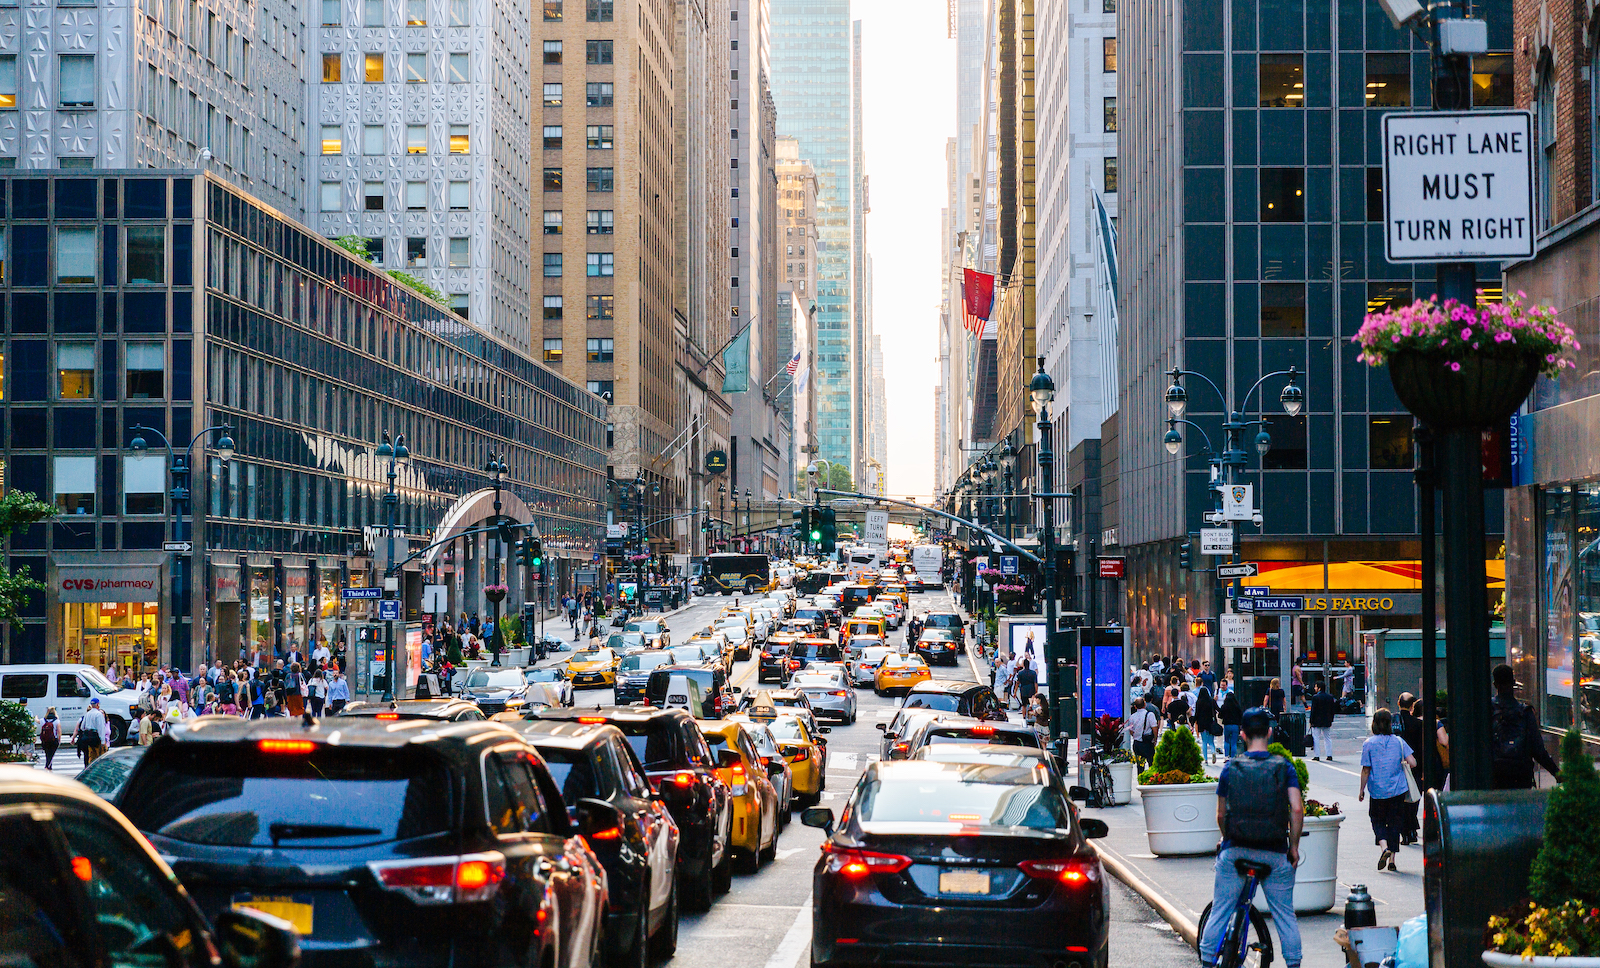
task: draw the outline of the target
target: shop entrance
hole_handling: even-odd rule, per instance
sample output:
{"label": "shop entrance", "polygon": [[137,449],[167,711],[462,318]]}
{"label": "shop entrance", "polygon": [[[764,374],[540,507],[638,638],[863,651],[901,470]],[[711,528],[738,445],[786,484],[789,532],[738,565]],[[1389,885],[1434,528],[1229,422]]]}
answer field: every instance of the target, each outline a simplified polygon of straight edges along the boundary
{"label": "shop entrance", "polygon": [[159,641],[156,631],[160,607],[154,602],[113,602],[109,603],[66,603],[61,606],[63,614],[63,662],[88,665],[104,671],[113,665],[130,670],[136,675],[155,670],[159,664]]}
{"label": "shop entrance", "polygon": [[1356,671],[1355,691],[1364,690],[1364,676],[1357,616],[1325,616],[1301,615],[1296,617],[1294,655],[1301,666],[1302,676],[1308,691],[1317,680],[1324,682],[1336,697],[1340,695],[1344,674],[1353,667]]}

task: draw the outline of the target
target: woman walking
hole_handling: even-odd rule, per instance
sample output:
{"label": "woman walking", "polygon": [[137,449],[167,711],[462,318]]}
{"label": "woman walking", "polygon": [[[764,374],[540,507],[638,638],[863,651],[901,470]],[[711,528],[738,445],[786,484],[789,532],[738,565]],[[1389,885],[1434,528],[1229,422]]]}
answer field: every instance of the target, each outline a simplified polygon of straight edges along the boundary
{"label": "woman walking", "polygon": [[1384,847],[1377,864],[1377,870],[1397,871],[1394,856],[1400,845],[1407,804],[1408,785],[1405,771],[1415,767],[1416,763],[1413,752],[1403,739],[1392,734],[1393,714],[1386,708],[1380,708],[1374,715],[1371,729],[1372,735],[1364,742],[1362,750],[1359,800],[1365,800],[1369,791],[1373,796],[1368,810],[1376,842]]}
{"label": "woman walking", "polygon": [[1270,680],[1268,694],[1268,708],[1275,718],[1280,717],[1284,714],[1286,707],[1286,697],[1279,678],[1274,677]]}
{"label": "woman walking", "polygon": [[1243,708],[1240,704],[1237,693],[1229,688],[1224,696],[1220,707],[1219,716],[1224,728],[1224,757],[1230,760],[1237,756],[1241,751],[1239,742],[1242,723]]}
{"label": "woman walking", "polygon": [[1215,738],[1220,733],[1225,735],[1225,730],[1217,726],[1219,709],[1211,694],[1210,689],[1202,682],[1197,684],[1195,692],[1194,717],[1195,729],[1201,741],[1203,757],[1207,763],[1215,763],[1216,757]]}
{"label": "woman walking", "polygon": [[43,750],[45,758],[44,764],[47,771],[52,768],[53,759],[59,747],[61,739],[61,729],[56,707],[50,705],[40,726],[39,735],[39,746]]}

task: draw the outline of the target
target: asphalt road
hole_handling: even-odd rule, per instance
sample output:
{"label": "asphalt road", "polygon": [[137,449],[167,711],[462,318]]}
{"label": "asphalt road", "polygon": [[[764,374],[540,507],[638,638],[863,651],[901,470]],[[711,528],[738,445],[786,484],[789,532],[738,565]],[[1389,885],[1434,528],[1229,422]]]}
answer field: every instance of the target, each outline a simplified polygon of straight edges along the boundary
{"label": "asphalt road", "polygon": [[[704,914],[683,916],[674,968],[761,968],[791,968],[809,963],[811,879],[823,833],[800,825],[797,815],[781,836],[776,861],[763,867],[757,875],[735,877],[732,890]],[[1111,965],[1137,964],[1144,968],[1192,968],[1196,955],[1136,894],[1112,878]],[[829,737],[830,754],[827,787],[821,804],[839,810],[865,764],[876,758],[880,734],[874,724],[891,719],[899,699],[878,698],[868,689],[858,690],[859,718],[855,726],[834,726]],[[710,595],[666,619],[678,640],[709,624],[719,608],[734,599]],[[951,596],[941,591],[913,595],[912,605],[919,612],[952,607]],[[737,663],[732,684],[746,688],[754,687],[755,662]],[[584,689],[577,694],[577,705],[610,703],[610,689]],[[937,677],[973,680],[974,670],[964,661],[955,668],[936,668]],[[1005,931],[1005,924],[996,922],[996,931]],[[902,631],[890,635],[897,643]]]}

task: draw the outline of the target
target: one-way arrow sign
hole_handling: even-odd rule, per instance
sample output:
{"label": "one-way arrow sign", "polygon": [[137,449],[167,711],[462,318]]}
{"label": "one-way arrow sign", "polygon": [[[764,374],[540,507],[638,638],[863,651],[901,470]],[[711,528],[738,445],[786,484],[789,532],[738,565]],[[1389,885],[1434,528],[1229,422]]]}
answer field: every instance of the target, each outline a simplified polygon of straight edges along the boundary
{"label": "one-way arrow sign", "polygon": [[1218,577],[1224,579],[1256,577],[1259,573],[1258,563],[1250,562],[1245,562],[1236,564],[1218,564],[1217,569]]}
{"label": "one-way arrow sign", "polygon": [[172,552],[189,553],[193,551],[192,542],[188,541],[166,541],[163,544],[163,552]]}

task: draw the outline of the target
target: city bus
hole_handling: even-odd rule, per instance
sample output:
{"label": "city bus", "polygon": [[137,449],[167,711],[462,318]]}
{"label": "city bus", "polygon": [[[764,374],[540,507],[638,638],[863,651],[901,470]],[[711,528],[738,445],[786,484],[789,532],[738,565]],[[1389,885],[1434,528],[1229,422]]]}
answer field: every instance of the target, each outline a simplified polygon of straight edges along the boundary
{"label": "city bus", "polygon": [[770,558],[762,554],[717,553],[706,557],[701,580],[707,592],[727,595],[736,593],[753,594],[774,588]]}

